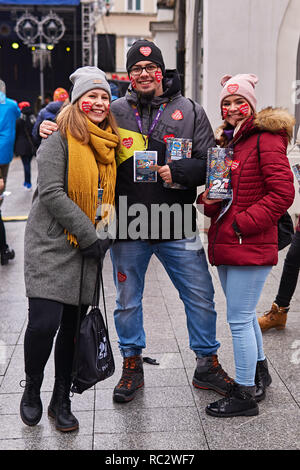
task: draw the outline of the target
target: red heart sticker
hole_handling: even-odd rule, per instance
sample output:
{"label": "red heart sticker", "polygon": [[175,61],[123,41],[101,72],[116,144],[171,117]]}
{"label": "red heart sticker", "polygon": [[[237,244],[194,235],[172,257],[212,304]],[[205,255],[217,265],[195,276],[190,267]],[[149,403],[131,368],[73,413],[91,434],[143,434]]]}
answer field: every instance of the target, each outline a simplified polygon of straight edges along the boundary
{"label": "red heart sticker", "polygon": [[134,78],[132,77],[130,77],[130,81],[133,88],[136,88],[136,82]]}
{"label": "red heart sticker", "polygon": [[231,84],[227,86],[227,89],[230,94],[233,94],[237,92],[239,88],[239,85],[237,84]]}
{"label": "red heart sticker", "polygon": [[247,116],[249,111],[249,107],[248,103],[245,103],[239,107],[239,109],[240,113],[241,113],[246,116]]}
{"label": "red heart sticker", "polygon": [[118,272],[117,277],[118,277],[118,281],[120,282],[124,282],[127,278],[127,277],[124,273]]}
{"label": "red heart sticker", "polygon": [[173,118],[171,119],[177,120],[181,120],[183,119],[183,115],[181,111],[179,110],[175,110],[171,117]]}
{"label": "red heart sticker", "polygon": [[122,141],[122,145],[126,147],[128,150],[133,144],[133,138],[131,137],[127,138],[124,138]]}
{"label": "red heart sticker", "polygon": [[157,70],[155,73],[156,80],[159,84],[161,82],[162,78],[162,74],[161,70]]}
{"label": "red heart sticker", "polygon": [[234,160],[231,165],[231,170],[233,170],[237,169],[240,163],[239,161],[235,160]]}
{"label": "red heart sticker", "polygon": [[145,56],[147,57],[151,54],[152,50],[151,47],[147,46],[142,47],[140,49],[140,53]]}
{"label": "red heart sticker", "polygon": [[81,104],[81,108],[85,113],[89,113],[92,107],[92,103],[88,101],[83,101]]}
{"label": "red heart sticker", "polygon": [[223,106],[222,109],[223,117],[225,120],[228,114],[229,109],[227,107]]}
{"label": "red heart sticker", "polygon": [[167,143],[167,139],[169,138],[173,138],[176,136],[173,134],[168,134],[170,135],[165,135],[163,138],[164,142]]}

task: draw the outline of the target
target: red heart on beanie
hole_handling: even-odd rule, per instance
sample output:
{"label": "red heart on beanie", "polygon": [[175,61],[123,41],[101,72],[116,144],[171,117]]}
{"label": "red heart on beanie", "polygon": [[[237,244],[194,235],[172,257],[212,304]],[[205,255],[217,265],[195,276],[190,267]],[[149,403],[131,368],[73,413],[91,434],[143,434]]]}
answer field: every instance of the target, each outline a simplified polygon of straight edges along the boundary
{"label": "red heart on beanie", "polygon": [[237,84],[231,84],[227,86],[227,89],[230,94],[233,94],[237,92],[239,88],[239,85]]}
{"label": "red heart on beanie", "polygon": [[126,147],[128,150],[133,144],[133,138],[131,137],[127,138],[124,138],[122,141],[122,145]]}
{"label": "red heart on beanie", "polygon": [[140,48],[140,53],[145,56],[147,57],[151,54],[152,50],[151,47],[147,46],[143,46],[141,47]]}

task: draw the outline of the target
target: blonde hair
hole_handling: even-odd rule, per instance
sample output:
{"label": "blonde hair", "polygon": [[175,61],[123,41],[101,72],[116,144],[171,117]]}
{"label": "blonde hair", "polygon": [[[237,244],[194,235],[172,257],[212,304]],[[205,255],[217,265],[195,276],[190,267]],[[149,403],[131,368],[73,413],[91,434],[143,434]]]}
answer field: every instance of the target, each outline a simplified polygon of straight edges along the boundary
{"label": "blonde hair", "polygon": [[[65,137],[67,136],[67,129],[73,137],[80,142],[86,145],[90,141],[90,136],[87,123],[87,118],[83,111],[80,109],[78,100],[73,104],[69,103],[61,108],[59,113],[56,119],[57,124],[62,135]],[[116,121],[114,117],[110,110],[105,120],[101,123],[99,127],[104,130],[109,126],[112,128],[112,133],[118,136],[120,143],[120,138]]]}

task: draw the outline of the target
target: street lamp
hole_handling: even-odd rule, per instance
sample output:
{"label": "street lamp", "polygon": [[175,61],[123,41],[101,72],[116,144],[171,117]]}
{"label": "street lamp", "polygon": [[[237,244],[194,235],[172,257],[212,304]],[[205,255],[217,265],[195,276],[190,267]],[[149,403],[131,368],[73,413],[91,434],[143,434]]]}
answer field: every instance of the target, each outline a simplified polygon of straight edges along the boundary
{"label": "street lamp", "polygon": [[40,69],[40,92],[42,103],[44,100],[44,76],[43,71],[46,63],[51,63],[51,52],[46,48],[46,43],[53,45],[58,43],[65,33],[65,26],[62,19],[57,15],[51,11],[50,11],[48,15],[44,17],[40,20],[26,11],[18,20],[15,27],[15,30],[18,36],[23,42],[26,45],[32,49],[33,65],[35,67],[39,65]]}

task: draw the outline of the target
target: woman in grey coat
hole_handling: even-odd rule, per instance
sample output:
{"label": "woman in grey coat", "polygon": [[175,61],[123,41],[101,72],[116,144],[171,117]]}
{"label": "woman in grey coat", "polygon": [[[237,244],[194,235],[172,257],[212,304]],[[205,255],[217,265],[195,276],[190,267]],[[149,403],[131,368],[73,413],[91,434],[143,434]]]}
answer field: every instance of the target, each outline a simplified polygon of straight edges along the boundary
{"label": "woman in grey coat", "polygon": [[29,317],[24,342],[26,384],[20,407],[21,417],[24,423],[30,426],[36,425],[42,417],[42,405],[40,393],[45,367],[52,349],[54,337],[59,329],[55,345],[55,384],[47,414],[56,419],[56,428],[62,431],[72,431],[78,428],[78,421],[71,411],[69,396],[74,349],[74,339],[78,307],[82,261],[85,257],[83,280],[82,300],[83,308],[81,314],[85,314],[92,301],[98,269],[110,240],[102,240],[97,236],[96,217],[102,209],[101,227],[110,222],[113,214],[116,174],[115,151],[119,141],[116,124],[110,112],[111,91],[104,73],[96,67],[81,67],[70,76],[73,86],[71,102],[63,108],[57,118],[59,129],[42,142],[37,154],[38,172],[38,183],[25,231],[25,276],[26,292],[29,302]]}

